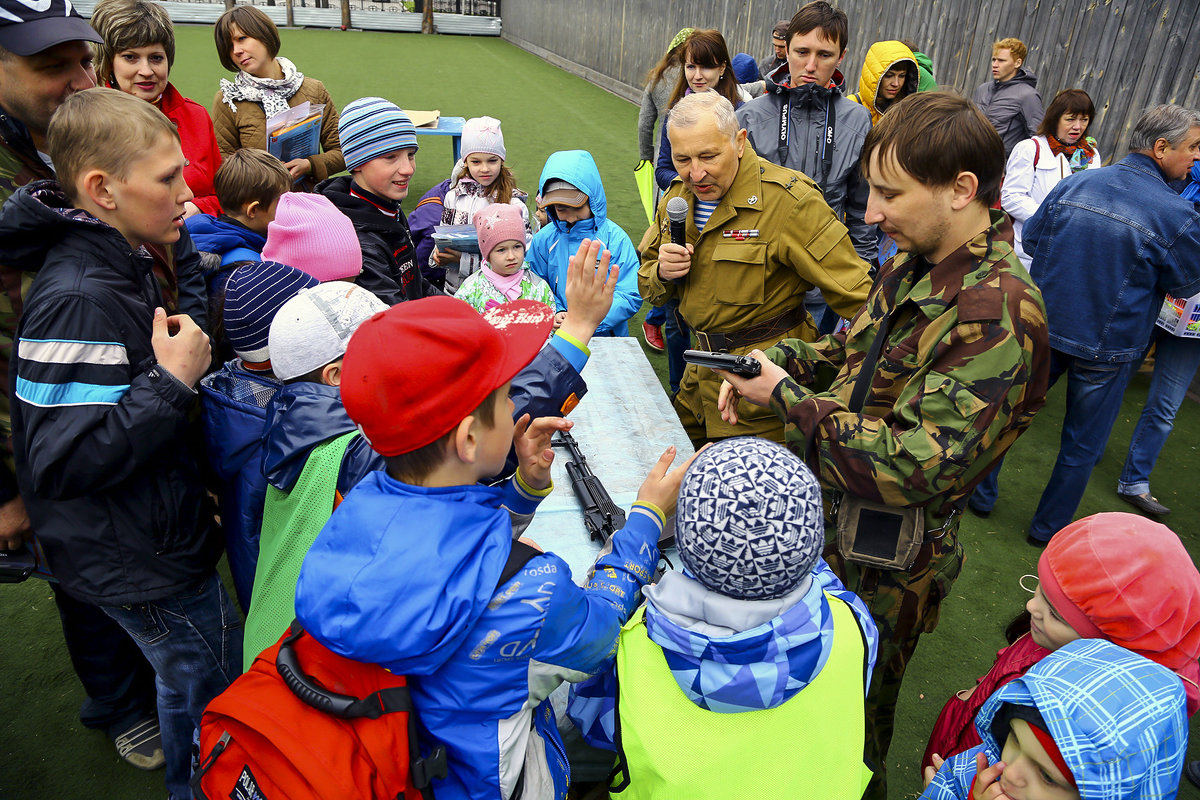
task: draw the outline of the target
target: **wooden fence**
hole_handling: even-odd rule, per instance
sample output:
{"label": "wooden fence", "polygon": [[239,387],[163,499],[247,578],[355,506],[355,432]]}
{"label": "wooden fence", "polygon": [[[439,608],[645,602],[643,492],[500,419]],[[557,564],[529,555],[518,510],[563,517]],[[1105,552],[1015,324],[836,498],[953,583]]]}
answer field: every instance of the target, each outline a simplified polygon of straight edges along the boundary
{"label": "wooden fence", "polygon": [[[851,91],[856,91],[863,57],[872,42],[885,39],[909,39],[932,58],[939,85],[970,95],[975,87],[990,78],[991,43],[1014,35],[1030,48],[1025,64],[1037,77],[1040,94],[1046,105],[1061,88],[1083,88],[1096,103],[1097,115],[1089,132],[1097,138],[1105,161],[1126,151],[1129,131],[1144,108],[1163,101],[1200,108],[1200,0],[839,0],[850,21],[848,52],[842,67]],[[770,53],[770,31],[777,20],[790,17],[802,3],[776,0],[504,0],[502,7],[503,37],[634,102],[640,102],[646,72],[655,64],[676,32],[684,26],[721,29],[733,54],[744,51],[761,60]]]}

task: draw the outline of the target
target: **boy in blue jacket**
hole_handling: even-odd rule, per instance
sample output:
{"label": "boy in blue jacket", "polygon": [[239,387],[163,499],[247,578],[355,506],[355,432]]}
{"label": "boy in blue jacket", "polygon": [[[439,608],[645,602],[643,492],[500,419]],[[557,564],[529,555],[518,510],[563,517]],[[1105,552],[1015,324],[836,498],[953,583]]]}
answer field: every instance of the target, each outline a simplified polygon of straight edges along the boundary
{"label": "boy in blue jacket", "polygon": [[920,797],[932,800],[1169,800],[1177,795],[1188,737],[1185,694],[1179,677],[1168,669],[1103,639],[1076,639],[1045,657],[1021,677],[997,690],[980,709],[975,722],[983,743],[944,762]]}
{"label": "boy in blue jacket", "polygon": [[219,482],[217,493],[228,560],[239,604],[247,612],[250,606],[266,486],[261,465],[261,442],[267,407],[282,384],[273,373],[268,346],[268,331],[278,309],[303,289],[317,286],[319,280],[302,271],[276,262],[247,262],[231,270],[225,286],[223,310],[223,330],[236,356],[202,379],[200,389],[207,459]]}
{"label": "boy in blue jacket", "polygon": [[584,239],[599,240],[611,254],[611,263],[620,267],[620,276],[611,309],[596,331],[599,336],[628,336],[628,322],[641,307],[642,302],[637,283],[637,273],[640,263],[637,251],[627,234],[607,217],[606,196],[597,166],[591,154],[582,150],[554,152],[546,161],[539,183],[539,207],[545,210],[551,221],[532,238],[527,259],[533,272],[548,282],[554,293],[560,320],[569,306],[565,291],[568,261]]}
{"label": "boy in blue jacket", "polygon": [[[427,736],[446,745],[450,775],[432,785],[439,800],[510,797],[566,797],[569,769],[548,697],[563,680],[580,680],[610,663],[620,626],[630,614],[658,559],[657,544],[666,515],[672,511],[683,468],[667,473],[675,452],[669,448],[644,482],[624,528],[611,537],[582,588],[573,582],[567,563],[550,553],[536,554],[513,579],[497,588],[497,581],[513,546],[514,522],[530,516],[550,489],[550,435],[571,425],[562,419],[512,420],[511,380],[537,353],[552,325],[552,312],[540,303],[519,300],[496,308],[486,318],[453,298],[427,298],[401,304],[361,325],[347,351],[341,388],[347,412],[387,463],[387,470],[373,473],[350,494],[322,530],[304,562],[296,592],[296,615],[307,631],[336,653],[411,676],[410,688]],[[478,481],[499,472],[514,445],[518,455],[518,471],[500,486],[485,486]]]}

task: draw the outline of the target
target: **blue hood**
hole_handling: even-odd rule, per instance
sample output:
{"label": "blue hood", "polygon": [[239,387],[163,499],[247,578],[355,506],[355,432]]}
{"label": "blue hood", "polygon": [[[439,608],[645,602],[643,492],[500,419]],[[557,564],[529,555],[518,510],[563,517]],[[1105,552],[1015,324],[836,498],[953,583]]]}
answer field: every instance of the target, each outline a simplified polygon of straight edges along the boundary
{"label": "blue hood", "polygon": [[[603,226],[607,218],[607,202],[599,171],[593,157],[588,151],[580,150],[554,152],[550,155],[545,164],[539,182],[539,195],[544,194],[546,183],[554,179],[564,180],[578,188],[588,196],[590,209],[593,215],[593,220],[580,221],[572,226],[572,230],[577,232],[592,222],[595,231]],[[552,223],[560,233],[566,233],[568,229],[567,224],[552,218]]]}
{"label": "blue hood", "polygon": [[[489,603],[512,545],[509,513],[502,508],[503,489],[478,485],[434,488],[405,485],[379,470],[366,477],[336,510],[304,559],[296,594],[296,614],[307,630],[334,652],[410,675],[431,675],[453,655]],[[389,523],[398,516],[406,521],[402,527]]]}
{"label": "blue hood", "polygon": [[263,472],[270,484],[283,491],[290,491],[300,476],[311,450],[326,441],[356,428],[343,408],[338,388],[309,382],[299,382],[283,386],[268,406],[263,438]]}
{"label": "blue hood", "polygon": [[[868,645],[868,662],[873,666],[877,647],[877,629],[862,601],[846,590],[821,559],[809,580],[781,599],[762,601],[737,600],[712,592],[684,573],[668,572],[659,583],[643,590],[648,600],[645,618],[648,637],[662,648],[667,662],[685,695],[696,705],[720,713],[735,713],[777,707],[815,680],[828,659],[833,637],[833,621],[826,591],[850,604]],[[870,665],[865,679],[870,683]]]}
{"label": "blue hood", "polygon": [[981,708],[975,723],[984,743],[948,760],[922,798],[967,798],[975,775],[975,755],[982,747],[992,764],[999,759],[1003,744],[992,735],[992,722],[1003,705],[1010,703],[1037,708],[1072,773],[1083,800],[1157,800],[1176,797],[1187,747],[1186,699],[1180,678],[1166,668],[1104,640],[1080,639],[1069,643],[1037,663],[1026,674],[996,691]]}
{"label": "blue hood", "polygon": [[[188,218],[185,223],[197,249],[206,252],[214,253],[222,256],[222,265],[228,265],[226,255],[239,250],[243,251],[238,260],[257,260],[266,242],[266,237],[234,222],[204,214],[197,214]],[[250,251],[255,255],[251,256],[244,251]]]}

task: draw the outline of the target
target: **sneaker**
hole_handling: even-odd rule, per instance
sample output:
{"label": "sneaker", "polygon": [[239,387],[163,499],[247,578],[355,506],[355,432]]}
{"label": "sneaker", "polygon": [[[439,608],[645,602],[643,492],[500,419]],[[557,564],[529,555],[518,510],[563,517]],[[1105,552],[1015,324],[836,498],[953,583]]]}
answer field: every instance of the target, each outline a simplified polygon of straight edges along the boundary
{"label": "sneaker", "polygon": [[1129,494],[1118,492],[1118,494],[1122,499],[1131,504],[1145,514],[1155,516],[1164,516],[1170,514],[1170,509],[1161,503],[1148,492],[1141,494]]}
{"label": "sneaker", "polygon": [[126,730],[114,736],[113,740],[119,754],[127,763],[136,768],[150,771],[164,768],[165,758],[163,754],[160,728],[156,717],[150,716],[139,721]]}
{"label": "sneaker", "polygon": [[665,343],[661,326],[643,322],[642,329],[646,343],[653,350],[657,352],[665,352]]}

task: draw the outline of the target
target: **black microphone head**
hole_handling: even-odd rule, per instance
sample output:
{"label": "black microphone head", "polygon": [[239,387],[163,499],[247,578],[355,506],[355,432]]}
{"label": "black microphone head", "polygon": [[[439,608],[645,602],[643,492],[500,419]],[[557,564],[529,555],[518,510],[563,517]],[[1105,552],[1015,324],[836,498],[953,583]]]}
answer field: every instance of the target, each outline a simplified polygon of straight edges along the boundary
{"label": "black microphone head", "polygon": [[666,212],[670,221],[676,223],[685,223],[688,210],[688,204],[685,198],[677,196],[669,199],[666,205]]}

